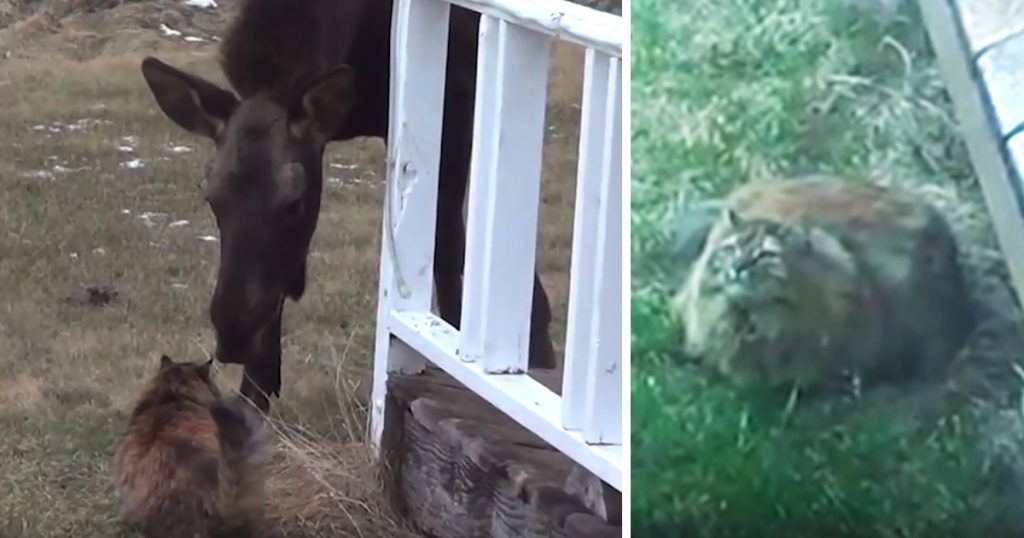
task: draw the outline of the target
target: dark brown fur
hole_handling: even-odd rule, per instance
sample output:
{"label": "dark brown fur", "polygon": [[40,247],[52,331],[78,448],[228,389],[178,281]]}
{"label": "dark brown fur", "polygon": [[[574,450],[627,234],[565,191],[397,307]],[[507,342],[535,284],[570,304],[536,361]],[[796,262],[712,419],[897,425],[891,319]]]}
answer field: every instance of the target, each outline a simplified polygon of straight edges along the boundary
{"label": "dark brown fur", "polygon": [[118,448],[114,465],[115,479],[121,503],[121,517],[130,526],[139,530],[148,538],[252,538],[262,499],[262,474],[259,468],[264,454],[263,431],[260,417],[250,405],[239,398],[223,399],[210,377],[210,364],[177,363],[164,355],[158,372],[144,390],[132,413],[127,430]]}
{"label": "dark brown fur", "polygon": [[[379,0],[244,0],[226,35],[220,51],[223,70],[237,94],[148,57],[141,69],[162,111],[180,127],[214,140],[217,151],[207,170],[206,195],[221,231],[221,263],[209,313],[217,335],[217,356],[220,361],[246,364],[242,392],[266,411],[270,395],[279,395],[281,313],[286,296],[298,301],[305,291],[308,248],[317,224],[322,186],[322,157],[326,143],[361,136],[385,137],[388,130],[391,1]],[[453,6],[449,43],[434,270],[440,316],[457,328],[460,322],[465,232],[463,212],[471,149],[478,14]],[[550,305],[544,288],[535,275],[533,318],[531,322],[530,367],[553,368],[555,364],[549,333]]]}

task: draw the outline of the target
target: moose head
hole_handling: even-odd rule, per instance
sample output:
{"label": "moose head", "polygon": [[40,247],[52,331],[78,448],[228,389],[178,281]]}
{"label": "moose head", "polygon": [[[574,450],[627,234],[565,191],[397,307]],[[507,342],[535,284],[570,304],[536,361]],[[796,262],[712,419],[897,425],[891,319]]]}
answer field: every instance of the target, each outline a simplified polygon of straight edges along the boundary
{"label": "moose head", "polygon": [[[296,87],[259,93],[242,99],[216,84],[150,57],[144,60],[140,69],[161,111],[179,127],[212,140],[216,151],[205,167],[204,196],[213,214],[220,234],[220,264],[209,312],[217,337],[216,357],[222,362],[248,364],[276,360],[278,369],[280,362],[280,320],[285,297],[298,300],[305,290],[307,253],[317,223],[322,189],[322,160],[324,148],[355,102],[353,72],[348,66],[338,66]],[[265,393],[279,392],[279,372],[271,386],[261,386]]]}

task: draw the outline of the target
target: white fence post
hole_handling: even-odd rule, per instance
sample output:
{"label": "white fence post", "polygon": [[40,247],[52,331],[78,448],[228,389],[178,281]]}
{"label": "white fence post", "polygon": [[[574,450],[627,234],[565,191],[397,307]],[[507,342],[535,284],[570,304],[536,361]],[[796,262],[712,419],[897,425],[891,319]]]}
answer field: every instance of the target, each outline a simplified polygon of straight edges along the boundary
{"label": "white fence post", "polygon": [[388,171],[382,232],[377,325],[373,379],[371,419],[371,441],[379,446],[383,428],[387,378],[390,372],[417,373],[425,367],[425,358],[393,344],[389,324],[391,311],[429,311],[431,304],[434,243],[450,5],[443,0],[398,0],[392,19],[392,74],[389,128]]}
{"label": "white fence post", "polygon": [[[465,315],[466,309],[473,306],[467,303],[466,297],[482,297],[486,287],[483,279],[464,278],[458,353],[460,359],[467,362],[474,362],[481,356],[483,348],[483,321],[482,317]],[[478,43],[477,86],[482,81],[496,80],[498,76],[498,67],[499,48],[498,43],[500,19],[483,14],[480,19]],[[497,122],[496,92],[477,89],[474,108],[474,133],[478,133]],[[494,158],[491,152],[496,149],[495,144],[474,144],[471,158],[470,177],[481,177],[493,168]],[[470,182],[468,198],[470,206],[478,199],[484,201],[490,199],[489,188],[492,182]],[[486,230],[474,229],[470,220],[467,227],[466,245],[483,243],[486,239]],[[483,273],[484,268],[478,266],[484,261],[478,257],[472,257],[467,253],[463,275]]]}
{"label": "white fence post", "polygon": [[462,315],[469,328],[461,324],[460,358],[469,362],[482,360],[487,373],[519,373],[527,370],[543,143],[547,79],[551,38],[537,32],[484,16],[480,54],[485,69],[478,70],[476,112],[478,119],[474,134],[473,175],[470,179],[465,280],[469,284],[469,292],[464,293]]}
{"label": "white fence post", "polygon": [[597,242],[598,258],[594,304],[599,306],[594,309],[591,339],[592,343],[588,389],[588,411],[584,428],[584,438],[590,444],[622,444],[621,422],[622,402],[621,384],[622,378],[622,265],[621,130],[621,60],[617,58],[610,62],[607,81],[608,89],[605,113],[610,127],[605,133],[600,211],[601,215]]}
{"label": "white fence post", "polygon": [[[621,97],[621,18],[559,0],[399,0],[394,14],[388,177],[383,234],[370,435],[379,450],[389,372],[417,373],[430,361],[470,390],[621,492],[625,463],[622,458],[622,300]],[[587,46],[570,291],[566,369],[561,397],[527,374],[550,44],[555,37]],[[467,243],[461,330],[457,330],[430,311],[449,3],[481,12],[472,158],[470,174]]]}
{"label": "white fence post", "polygon": [[581,430],[584,422],[588,393],[588,374],[593,353],[593,317],[595,292],[598,288],[595,268],[598,264],[598,237],[605,162],[602,157],[606,148],[606,135],[613,127],[606,109],[609,91],[608,78],[612,57],[589,48],[586,52],[579,150],[570,273],[570,283],[562,397],[563,401],[562,416],[563,426],[571,430]]}

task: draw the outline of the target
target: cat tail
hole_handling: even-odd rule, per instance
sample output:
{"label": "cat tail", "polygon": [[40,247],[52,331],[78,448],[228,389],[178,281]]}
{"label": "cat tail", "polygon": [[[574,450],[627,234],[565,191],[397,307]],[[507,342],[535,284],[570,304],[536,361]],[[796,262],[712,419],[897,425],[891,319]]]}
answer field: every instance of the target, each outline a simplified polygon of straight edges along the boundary
{"label": "cat tail", "polygon": [[225,450],[246,460],[258,454],[266,444],[267,430],[264,417],[242,396],[234,396],[222,400],[212,405],[210,411],[218,427],[218,436]]}

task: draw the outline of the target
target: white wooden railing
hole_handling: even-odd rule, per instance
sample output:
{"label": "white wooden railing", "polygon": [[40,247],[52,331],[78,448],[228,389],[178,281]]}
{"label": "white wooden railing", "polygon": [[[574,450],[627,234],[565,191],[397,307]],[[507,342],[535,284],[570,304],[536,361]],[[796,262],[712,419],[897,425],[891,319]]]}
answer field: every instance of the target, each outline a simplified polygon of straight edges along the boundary
{"label": "white wooden railing", "polygon": [[[621,46],[625,33],[622,18],[561,0],[397,0],[392,27],[392,73],[387,192],[384,218],[370,438],[380,447],[389,373],[418,373],[430,362],[615,488],[622,490],[623,340],[621,129]],[[527,375],[529,331],[535,261],[547,81],[551,43],[555,39],[569,40],[586,48],[564,379],[561,397]],[[468,210],[468,227],[461,331],[431,313],[432,270],[449,11],[452,3],[481,13],[477,87]]]}

